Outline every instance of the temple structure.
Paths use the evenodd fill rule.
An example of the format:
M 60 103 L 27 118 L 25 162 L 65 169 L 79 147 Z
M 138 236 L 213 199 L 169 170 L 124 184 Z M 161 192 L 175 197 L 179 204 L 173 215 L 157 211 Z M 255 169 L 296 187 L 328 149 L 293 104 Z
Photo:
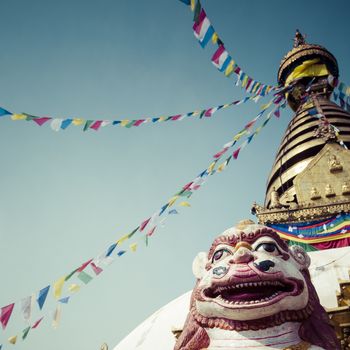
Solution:
M 338 82 L 338 65 L 335 57 L 323 46 L 306 43 L 304 37 L 297 31 L 293 48 L 282 60 L 278 73 L 278 81 L 281 86 L 293 86 L 286 95 L 289 106 L 295 113 L 286 130 L 267 181 L 265 202 L 263 206 L 254 203 L 252 210 L 258 219 L 259 223 L 268 225 L 274 228 L 292 244 L 300 244 L 308 251 L 349 246 L 350 240 L 350 160 L 350 114 L 331 100 L 332 93 L 343 105 L 347 105 L 343 97 L 334 93 L 334 87 Z
M 254 204 L 251 211 L 257 217 L 258 223 L 270 227 L 291 246 L 299 245 L 309 252 L 311 262 L 309 272 L 321 302 L 330 317 L 342 349 L 350 349 L 350 164 L 350 106 L 345 99 L 350 93 L 344 93 L 344 87 L 338 80 L 339 70 L 336 58 L 325 48 L 319 45 L 306 43 L 304 36 L 297 30 L 294 41 L 294 47 L 282 60 L 278 73 L 278 81 L 282 89 L 286 87 L 286 98 L 290 107 L 295 113 L 286 130 L 267 181 L 265 200 L 264 205 Z M 173 349 L 176 337 L 180 336 L 190 304 L 190 291 L 159 310 L 127 336 L 114 350 L 138 349 L 147 350 L 158 348 L 160 343 L 165 350 Z M 330 99 L 340 101 L 340 106 Z M 291 347 L 295 349 L 307 347 Z

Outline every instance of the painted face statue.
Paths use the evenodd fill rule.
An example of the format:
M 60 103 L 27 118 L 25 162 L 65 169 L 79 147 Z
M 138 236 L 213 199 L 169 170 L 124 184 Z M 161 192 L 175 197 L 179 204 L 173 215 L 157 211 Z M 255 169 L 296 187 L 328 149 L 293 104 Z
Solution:
M 215 239 L 208 253 L 199 253 L 193 264 L 193 269 L 197 282 L 192 294 L 191 309 L 185 324 L 183 332 L 176 344 L 175 350 L 197 350 L 206 349 L 210 350 L 257 349 L 320 349 L 333 350 L 340 349 L 335 333 L 330 324 L 326 313 L 320 304 L 315 290 L 311 282 L 308 270 L 310 259 L 303 249 L 298 246 L 290 247 L 270 228 L 248 222 L 236 228 L 231 228 Z

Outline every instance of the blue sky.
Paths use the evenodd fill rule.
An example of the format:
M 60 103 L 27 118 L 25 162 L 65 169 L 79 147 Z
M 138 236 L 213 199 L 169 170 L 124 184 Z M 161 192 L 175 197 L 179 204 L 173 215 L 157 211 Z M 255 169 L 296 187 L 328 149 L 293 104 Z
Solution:
M 57 133 L 48 127 L 4 118 L 0 120 L 0 203 L 1 281 L 0 304 L 6 305 L 39 290 L 99 253 L 111 243 L 151 215 L 176 192 L 209 164 L 212 155 L 259 112 L 258 106 L 252 103 L 221 111 L 206 120 L 193 119 L 131 128 L 107 127 L 97 132 L 91 130 L 84 133 L 76 126 Z M 188 8 L 177 0 L 130 1 L 52 0 L 1 0 L 0 40 L 2 47 L 0 58 L 0 105 L 14 112 L 57 117 L 77 116 L 94 119 L 118 119 L 179 114 L 240 99 L 245 94 L 210 64 L 213 47 L 201 48 L 192 34 L 192 16 Z M 63 307 L 61 325 L 56 331 L 52 329 L 50 319 L 53 296 L 48 297 L 43 324 L 17 345 L 18 349 L 95 350 L 105 341 L 112 347 L 149 315 L 168 302 L 191 288 L 195 282 L 191 270 L 192 260 L 199 250 L 207 250 L 214 236 L 241 219 L 251 218 L 250 208 L 254 200 L 263 204 L 266 182 L 278 145 L 292 113 L 286 109 L 279 119 L 274 119 L 222 174 L 212 177 L 191 200 L 192 208 L 183 208 L 179 216 L 169 218 L 164 228 L 156 231 L 147 248 L 141 245 L 136 253 L 120 257 L 97 278 L 75 295 L 67 306 Z M 209 18 L 235 60 L 249 74 L 258 80 L 274 85 L 280 60 L 291 47 L 296 27 L 307 34 L 307 41 L 326 46 L 338 59 L 342 81 L 349 82 L 349 50 L 348 1 L 258 1 L 202 0 Z M 17 308 L 1 341 L 25 328 Z

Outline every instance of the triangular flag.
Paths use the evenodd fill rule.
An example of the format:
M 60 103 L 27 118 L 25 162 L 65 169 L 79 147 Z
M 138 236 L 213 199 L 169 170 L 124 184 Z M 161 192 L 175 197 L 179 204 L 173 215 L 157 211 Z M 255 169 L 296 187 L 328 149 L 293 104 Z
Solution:
M 89 259 L 89 260 L 81 265 L 76 271 L 80 272 L 84 270 L 92 261 L 94 259 Z
M 31 328 L 29 325 L 28 327 L 23 330 L 22 333 L 23 331 L 22 340 L 25 340 Z
M 83 131 L 84 131 L 88 130 L 90 126 L 94 121 L 92 120 L 87 120 L 85 123 L 84 128 L 83 126 Z
M 26 115 L 22 114 L 12 114 L 11 117 L 12 120 L 24 120 L 26 119 Z
M 139 225 L 138 227 L 134 229 L 131 233 L 128 234 L 128 238 L 130 239 L 139 229 Z
M 171 214 L 169 215 L 174 214 L 178 214 L 178 211 L 175 209 L 173 209 L 169 211 L 168 214 Z
M 41 126 L 48 121 L 52 119 L 53 118 L 47 117 L 44 117 L 40 118 L 33 118 L 33 121 L 39 125 L 40 126 Z
M 84 284 L 88 284 L 92 279 L 92 277 L 84 271 L 80 272 L 77 276 Z
M 149 222 L 151 218 L 149 218 L 147 219 L 141 223 L 140 227 L 140 231 L 142 232 Z
M 65 130 L 73 121 L 73 119 L 66 119 L 62 121 L 61 125 L 61 129 Z
M 33 324 L 32 329 L 33 329 L 37 328 L 43 319 L 45 317 L 42 317 L 39 319 Z
M 76 284 L 71 284 L 68 288 L 68 290 L 72 293 L 74 293 L 80 290 L 80 286 Z
M 58 300 L 60 303 L 68 304 L 70 297 L 68 296 L 63 298 L 62 298 Z
M 2 327 L 5 331 L 5 329 L 8 323 L 10 318 L 15 304 L 13 303 L 1 308 L 0 323 L 1 321 Z
M 17 334 L 16 336 L 12 336 L 8 338 L 8 342 L 14 345 L 15 343 L 16 345 L 17 338 Z
M 235 151 L 234 151 L 232 155 L 234 159 L 237 159 L 241 148 L 239 148 Z
M 55 131 L 59 131 L 61 129 L 61 125 L 63 120 L 58 118 L 55 118 L 54 120 L 53 118 L 50 124 L 51 128 Z
M 130 245 L 130 248 L 132 252 L 136 252 L 137 248 L 137 243 L 134 243 Z
M 62 277 L 54 283 L 53 287 L 54 291 L 53 290 L 54 296 L 57 299 L 61 297 L 63 286 L 65 281 L 65 277 L 66 276 Z
M 73 125 L 78 126 L 83 124 L 85 120 L 80 118 L 73 118 L 72 123 Z
M 147 234 L 148 236 L 152 236 L 156 228 L 156 226 L 154 226 Z
M 116 244 L 120 245 L 126 240 L 130 238 L 130 234 L 127 234 L 123 236 L 117 240 Z
M 30 320 L 32 307 L 33 300 L 33 296 L 29 296 L 27 297 L 22 299 L 21 302 L 21 309 L 24 320 L 27 322 Z
M 184 201 L 178 204 L 181 206 L 186 207 L 190 207 L 191 206 L 189 202 Z
M 169 200 L 168 205 L 168 207 L 171 207 L 176 201 L 179 197 L 178 195 L 177 195 L 173 197 Z
M 96 131 L 99 129 L 103 121 L 102 120 L 98 120 L 94 122 L 90 127 L 90 128 L 95 130 Z
M 12 115 L 12 113 L 8 111 L 3 108 L 0 107 L 0 117 L 7 115 Z
M 119 257 L 125 254 L 127 252 L 124 250 L 122 250 L 117 253 L 117 254 Z
M 91 267 L 96 275 L 98 275 L 104 270 L 98 266 L 93 262 L 90 263 Z
M 48 292 L 49 292 L 50 286 L 47 286 L 39 291 L 39 294 L 37 300 L 40 310 L 42 309 L 46 299 Z
M 117 245 L 117 243 L 113 243 L 108 249 L 106 255 L 108 257 L 110 256 L 116 247 Z

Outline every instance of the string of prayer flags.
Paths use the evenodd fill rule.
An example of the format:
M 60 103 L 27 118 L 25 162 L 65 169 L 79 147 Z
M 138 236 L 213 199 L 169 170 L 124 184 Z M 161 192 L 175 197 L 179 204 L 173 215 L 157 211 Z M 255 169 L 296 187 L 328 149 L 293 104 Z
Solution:
M 203 117 L 210 118 L 219 110 L 228 108 L 235 105 L 239 105 L 250 100 L 256 101 L 255 96 L 250 96 L 239 100 L 233 101 L 229 103 L 187 113 L 155 118 L 150 117 L 130 120 L 126 119 L 120 120 L 95 120 L 79 118 L 65 118 L 44 117 L 34 116 L 26 113 L 18 114 L 10 112 L 5 109 L 0 107 L 0 117 L 10 116 L 12 121 L 17 121 L 22 120 L 35 122 L 38 126 L 42 126 L 48 122 L 50 122 L 51 129 L 55 131 L 66 130 L 70 126 L 82 126 L 84 132 L 90 129 L 97 131 L 101 128 L 109 125 L 116 126 L 127 127 L 125 128 L 137 127 L 144 124 L 153 124 L 161 122 L 176 121 L 180 121 L 186 118 L 200 117 L 198 118 L 203 120 Z
M 191 9 L 194 13 L 193 22 L 194 20 L 193 28 L 194 34 L 202 48 L 205 48 L 210 41 L 214 44 L 218 46 L 211 59 L 212 62 L 219 71 L 224 73 L 226 77 L 230 77 L 234 72 L 237 77 L 236 86 L 240 85 L 249 93 L 260 96 L 266 96 L 270 91 L 278 89 L 277 87 L 261 83 L 257 81 L 244 72 L 241 67 L 239 67 L 235 61 L 227 51 L 223 42 L 215 30 L 206 14 L 205 10 L 202 6 L 199 0 L 185 1 L 179 0 L 191 7 Z

